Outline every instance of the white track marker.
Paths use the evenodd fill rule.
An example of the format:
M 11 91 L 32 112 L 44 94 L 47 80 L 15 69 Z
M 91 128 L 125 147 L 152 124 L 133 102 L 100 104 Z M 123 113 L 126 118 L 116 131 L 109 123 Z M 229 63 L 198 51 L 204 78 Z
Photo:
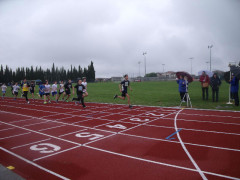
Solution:
M 204 174 L 197 164 L 192 157 L 184 144 L 179 134 L 176 121 L 177 121 L 177 117 L 182 110 L 183 112 L 183 109 L 182 109 L 178 111 L 174 119 L 174 123 L 175 129 L 177 133 L 177 138 L 178 136 L 179 142 L 180 142 L 182 147 L 193 164 L 201 176 L 203 180 L 207 180 L 206 176 Z
M 31 161 L 26 159 L 21 156 L 18 155 L 10 151 L 9 151 L 6 149 L 2 147 L 0 147 L 0 150 L 4 151 L 22 160 L 27 163 L 32 165 L 42 170 L 55 176 L 65 180 L 70 180 L 70 179 L 63 176 L 54 172 L 39 165 Z

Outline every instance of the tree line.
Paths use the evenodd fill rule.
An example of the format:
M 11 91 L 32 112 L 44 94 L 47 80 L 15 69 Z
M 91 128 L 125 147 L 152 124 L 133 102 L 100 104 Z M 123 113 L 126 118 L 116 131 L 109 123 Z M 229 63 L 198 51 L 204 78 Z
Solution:
M 0 73 L 0 83 L 8 83 L 13 81 L 15 82 L 19 82 L 25 78 L 28 80 L 38 80 L 38 79 L 42 81 L 46 80 L 50 81 L 50 82 L 63 80 L 64 81 L 70 79 L 75 80 L 79 78 L 86 77 L 88 82 L 94 82 L 95 80 L 95 71 L 94 66 L 92 60 L 90 64 L 87 68 L 82 68 L 80 65 L 77 67 L 71 65 L 71 68 L 66 70 L 64 67 L 59 68 L 55 66 L 54 62 L 52 66 L 50 69 L 48 68 L 45 70 L 38 66 L 34 68 L 33 66 L 24 68 L 25 67 L 18 68 L 14 71 L 6 65 L 5 69 L 1 64 Z

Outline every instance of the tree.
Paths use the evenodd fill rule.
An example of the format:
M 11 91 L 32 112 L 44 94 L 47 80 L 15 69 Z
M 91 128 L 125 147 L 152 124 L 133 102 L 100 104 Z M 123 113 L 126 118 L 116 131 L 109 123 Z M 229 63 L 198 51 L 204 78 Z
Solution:
M 153 73 L 149 73 L 144 76 L 146 77 L 157 77 L 157 73 L 151 72 Z

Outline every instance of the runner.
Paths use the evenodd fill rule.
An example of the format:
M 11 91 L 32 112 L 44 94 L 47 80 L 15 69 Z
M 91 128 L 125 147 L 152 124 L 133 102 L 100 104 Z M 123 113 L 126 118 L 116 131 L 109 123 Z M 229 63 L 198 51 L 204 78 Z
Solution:
M 118 96 L 117 93 L 114 97 L 114 99 L 119 98 L 123 100 L 125 100 L 126 95 L 128 99 L 128 101 L 129 108 L 132 108 L 132 105 L 130 103 L 130 97 L 128 93 L 127 94 L 128 86 L 132 92 L 132 89 L 130 85 L 130 81 L 128 80 L 128 76 L 127 74 L 125 75 L 124 76 L 125 79 L 119 84 L 119 89 L 122 94 L 121 96 Z
M 87 87 L 86 77 L 83 77 L 83 80 L 82 85 L 84 85 L 85 89 L 83 91 L 83 96 L 86 97 L 88 96 Z
M 26 98 L 26 102 L 29 104 L 30 103 L 28 99 L 28 93 L 30 85 L 29 84 L 26 79 L 27 78 L 25 78 L 22 83 L 21 85 L 22 89 L 22 91 L 23 95 L 21 96 L 24 96 Z
M 19 88 L 17 81 L 14 86 L 13 84 L 13 93 L 15 97 L 14 99 L 16 100 L 18 95 L 18 91 L 20 90 L 20 86 Z
M 41 100 L 44 95 L 44 93 L 45 83 L 41 84 L 39 86 L 39 98 L 40 96 Z
M 72 83 L 70 79 L 68 81 L 64 86 L 65 90 L 65 95 L 66 93 L 67 97 L 65 101 L 68 102 L 68 100 L 71 94 Z
M 6 92 L 7 86 L 5 84 L 5 83 L 1 86 L 2 90 L 2 98 L 3 100 L 6 94 Z
M 45 88 L 43 89 L 44 91 L 44 104 L 47 104 L 47 100 L 48 98 L 48 103 L 51 103 L 50 98 L 50 94 L 51 86 L 49 85 L 48 80 L 44 81 L 47 82 L 45 84 Z
M 58 91 L 57 103 L 59 99 L 62 94 L 63 94 L 63 96 L 62 100 L 64 100 L 64 84 L 62 80 L 60 83 L 59 93 Z
M 57 92 L 57 87 L 58 89 L 57 85 L 57 81 L 56 80 L 52 86 L 52 89 L 51 94 L 52 92 L 52 96 L 53 98 L 56 94 L 55 100 L 56 98 L 56 103 L 57 101 L 57 97 L 58 99 Z
M 79 101 L 79 104 L 81 102 L 84 109 L 86 107 L 84 103 L 84 95 L 83 95 L 85 87 L 82 83 L 82 80 L 78 80 L 77 86 L 76 84 L 73 88 L 73 95 L 74 93 L 74 88 L 76 88 L 76 90 L 78 98 L 73 98 L 72 101 L 77 100 L 75 101 Z M 77 102 L 74 103 L 77 104 Z
M 35 85 L 33 81 L 32 81 L 30 85 L 30 92 L 32 96 L 32 99 L 34 99 L 34 97 Z

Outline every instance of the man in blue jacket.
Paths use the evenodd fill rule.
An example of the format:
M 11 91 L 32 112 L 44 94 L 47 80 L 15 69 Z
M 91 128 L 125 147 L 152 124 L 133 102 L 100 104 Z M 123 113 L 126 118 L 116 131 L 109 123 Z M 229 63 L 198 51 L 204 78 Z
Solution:
M 180 75 L 180 79 L 176 78 L 178 79 L 176 79 L 178 84 L 179 84 L 179 90 L 181 101 L 185 102 L 186 100 L 186 96 L 184 97 L 185 94 L 187 89 L 187 84 L 188 84 L 187 80 L 183 79 L 183 77 L 184 76 Z
M 239 86 L 239 80 L 238 78 L 233 75 L 235 74 L 232 74 L 232 78 L 230 80 L 231 88 L 231 92 L 233 96 L 235 103 L 236 106 L 239 106 L 239 98 L 238 94 Z

